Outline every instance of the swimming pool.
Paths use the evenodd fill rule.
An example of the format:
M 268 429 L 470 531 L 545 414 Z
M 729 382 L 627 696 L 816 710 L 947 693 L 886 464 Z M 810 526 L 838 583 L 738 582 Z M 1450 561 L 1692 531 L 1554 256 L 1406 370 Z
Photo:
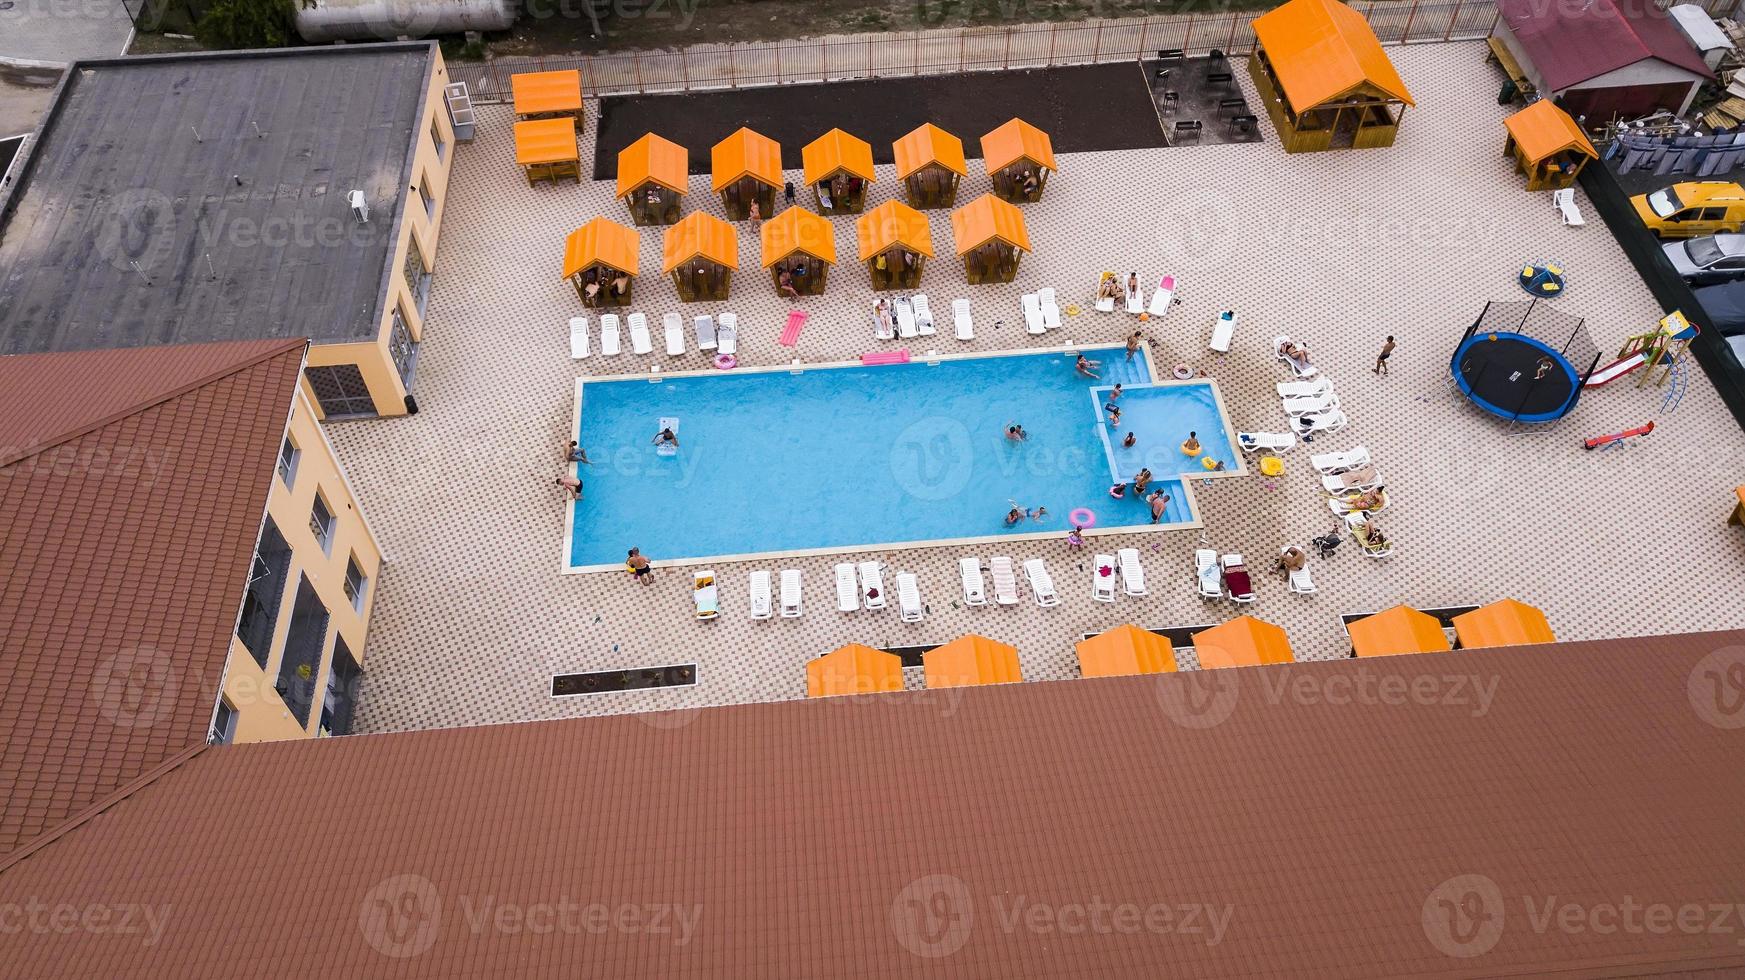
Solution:
M 618 570 L 630 546 L 657 560 L 701 561 L 777 553 L 855 551 L 936 542 L 964 543 L 1064 536 L 1070 513 L 1081 506 L 1096 513 L 1096 528 L 1155 529 L 1143 500 L 1109 498 L 1110 484 L 1148 464 L 1171 499 L 1160 527 L 1179 527 L 1197 522 L 1191 492 L 1175 475 L 1200 466 L 1175 447 L 1193 428 L 1208 451 L 1240 468 L 1229 447 L 1234 440 L 1211 381 L 1152 383 L 1148 354 L 1127 361 L 1122 347 L 1111 345 L 1052 351 L 944 357 L 894 366 L 832 365 L 578 380 L 576 436 L 594 464 L 579 467 L 586 495 L 572 507 L 564 546 L 567 571 Z M 652 442 L 661 418 L 678 418 L 679 452 L 660 456 Z M 1109 429 L 1100 409 L 1115 381 L 1124 386 L 1122 427 Z M 1102 362 L 1101 380 L 1085 379 L 1073 370 L 1077 349 Z M 1044 520 L 1004 524 L 1013 500 L 1027 510 L 1046 507 Z M 1004 428 L 1015 421 L 1029 433 L 1022 443 L 1005 439 Z M 1128 430 L 1140 440 L 1131 450 L 1118 445 Z

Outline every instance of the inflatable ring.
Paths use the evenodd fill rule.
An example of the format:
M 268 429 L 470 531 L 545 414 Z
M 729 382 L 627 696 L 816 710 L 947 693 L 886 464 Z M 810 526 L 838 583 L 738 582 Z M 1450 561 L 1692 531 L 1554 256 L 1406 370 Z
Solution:
M 1218 461 L 1208 456 L 1201 459 L 1201 464 L 1204 469 L 1210 471 L 1215 470 L 1219 465 Z
M 737 358 L 732 354 L 727 354 L 723 353 L 715 356 L 713 362 L 715 367 L 724 370 L 735 368 L 737 364 Z
M 1082 528 L 1089 528 L 1094 526 L 1096 522 L 1096 514 L 1088 508 L 1080 507 L 1070 512 L 1068 516 L 1071 523 Z
M 1203 447 L 1189 448 L 1188 444 L 1184 441 L 1180 448 L 1183 454 L 1191 458 L 1199 456 L 1203 450 Z M 1209 457 L 1207 462 L 1210 462 Z
M 1175 366 L 1172 371 L 1173 376 L 1178 380 L 1190 380 L 1193 376 L 1193 370 L 1189 365 L 1182 363 Z

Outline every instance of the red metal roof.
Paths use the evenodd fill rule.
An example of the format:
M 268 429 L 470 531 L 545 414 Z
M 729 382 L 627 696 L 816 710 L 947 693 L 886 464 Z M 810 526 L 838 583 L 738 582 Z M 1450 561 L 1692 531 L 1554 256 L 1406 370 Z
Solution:
M 0 855 L 21 847 L 205 739 L 305 348 L 304 340 L 273 340 L 0 357 L 0 447 L 0 480 Z
M 1735 632 L 891 694 L 417 733 L 210 747 L 29 855 L 0 861 L 0 906 L 42 899 L 76 909 L 120 903 L 160 915 L 159 934 L 47 930 L 6 938 L 6 973 L 29 977 L 214 975 L 466 977 L 597 976 L 626 977 L 1363 977 L 1736 975 L 1745 964 L 1737 930 L 1534 927 L 1533 913 L 1550 905 L 1593 911 L 1629 904 L 1724 906 L 1745 901 L 1739 849 L 1745 743 L 1695 679 L 1727 676 L 1745 641 Z
M 1495 0 L 1501 18 L 1551 91 L 1560 91 L 1652 57 L 1705 78 L 1714 77 L 1699 54 L 1664 10 L 1640 0 L 1631 0 L 1621 6 L 1613 0 L 1582 0 L 1578 3 L 1546 3 L 1539 0 Z

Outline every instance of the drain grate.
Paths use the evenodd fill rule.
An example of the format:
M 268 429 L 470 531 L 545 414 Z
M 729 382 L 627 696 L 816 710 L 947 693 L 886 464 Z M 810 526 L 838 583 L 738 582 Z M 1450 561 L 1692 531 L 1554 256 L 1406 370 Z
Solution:
M 622 669 L 584 673 L 554 674 L 551 683 L 551 697 L 563 697 L 680 686 L 694 686 L 697 682 L 697 670 L 695 663 L 675 665 Z

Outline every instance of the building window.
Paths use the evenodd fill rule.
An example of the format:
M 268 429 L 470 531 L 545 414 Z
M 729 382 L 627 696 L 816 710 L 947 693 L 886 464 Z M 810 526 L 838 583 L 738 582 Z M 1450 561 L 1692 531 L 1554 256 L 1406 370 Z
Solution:
M 417 191 L 419 197 L 423 204 L 427 218 L 434 220 L 437 209 L 436 199 L 429 188 L 427 177 L 421 177 L 419 183 Z
M 438 119 L 433 115 L 430 126 L 430 133 L 434 146 L 436 156 L 440 162 L 446 159 L 447 144 L 443 138 Z
M 214 744 L 228 744 L 233 740 L 236 725 L 237 715 L 234 707 L 225 696 L 221 696 L 208 741 Z
M 361 684 L 361 669 L 356 662 L 342 636 L 336 636 L 335 647 L 325 692 L 319 735 L 338 736 L 351 734 L 354 709 Z
M 312 506 L 310 521 L 310 529 L 325 553 L 331 554 L 331 548 L 335 525 L 335 518 L 320 492 L 317 491 Z
M 282 444 L 277 463 L 277 472 L 283 483 L 288 489 L 293 486 L 297 467 L 300 457 L 300 451 L 287 434 Z
M 397 303 L 392 315 L 389 339 L 389 353 L 404 387 L 410 392 L 412 385 L 412 379 L 419 345 L 411 337 L 401 310 Z
M 373 417 L 377 415 L 375 402 L 357 365 L 353 364 L 336 365 L 306 368 L 305 374 L 327 421 L 350 418 Z
M 274 687 L 300 725 L 307 726 L 309 720 L 320 670 L 321 655 L 329 622 L 328 611 L 306 578 L 299 583 L 287 633 L 285 646 Z
M 346 574 L 344 581 L 344 590 L 355 611 L 362 615 L 367 594 L 368 580 L 359 566 L 355 555 L 348 558 Z
M 419 314 L 423 315 L 432 278 L 415 237 L 408 239 L 407 255 L 402 268 L 403 280 L 408 290 L 414 298 L 415 306 Z
M 256 546 L 236 634 L 258 665 L 264 668 L 268 661 L 291 562 L 291 549 L 269 516 L 265 521 Z

